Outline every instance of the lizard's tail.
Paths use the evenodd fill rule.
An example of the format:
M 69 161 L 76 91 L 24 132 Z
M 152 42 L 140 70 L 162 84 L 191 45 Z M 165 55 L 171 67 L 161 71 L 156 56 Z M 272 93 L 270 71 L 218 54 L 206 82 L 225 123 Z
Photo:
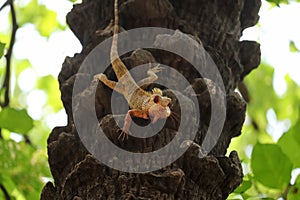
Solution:
M 114 29 L 112 45 L 110 55 L 111 62 L 114 72 L 115 72 L 118 79 L 119 80 L 122 76 L 128 72 L 128 71 L 125 65 L 121 60 L 118 54 L 118 35 L 119 29 L 118 25 L 119 21 L 118 10 L 118 0 L 115 0 L 114 5 L 114 15 L 115 19 L 114 20 Z

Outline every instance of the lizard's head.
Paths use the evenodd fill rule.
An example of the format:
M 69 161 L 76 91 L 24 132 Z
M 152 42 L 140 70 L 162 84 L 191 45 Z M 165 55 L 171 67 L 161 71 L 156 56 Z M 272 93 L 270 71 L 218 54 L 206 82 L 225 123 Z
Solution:
M 153 119 L 152 118 L 152 123 L 155 123 L 158 119 L 162 119 L 167 118 L 171 115 L 171 111 L 169 107 L 170 103 L 171 103 L 171 99 L 163 95 L 161 90 L 157 88 L 154 88 L 152 91 L 152 95 L 150 96 L 148 104 L 149 106 L 149 111 L 148 109 L 149 114 Z

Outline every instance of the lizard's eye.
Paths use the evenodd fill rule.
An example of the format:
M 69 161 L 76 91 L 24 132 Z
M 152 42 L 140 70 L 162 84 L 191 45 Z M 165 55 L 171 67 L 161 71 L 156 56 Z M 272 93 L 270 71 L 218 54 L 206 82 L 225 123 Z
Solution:
M 159 101 L 159 96 L 155 96 L 153 100 L 155 102 L 153 103 L 158 103 Z

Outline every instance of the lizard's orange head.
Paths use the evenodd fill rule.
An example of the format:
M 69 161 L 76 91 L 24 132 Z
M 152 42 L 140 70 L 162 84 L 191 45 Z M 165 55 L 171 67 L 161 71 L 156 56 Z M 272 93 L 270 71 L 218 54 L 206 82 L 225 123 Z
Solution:
M 149 113 L 150 116 L 153 117 L 152 123 L 154 123 L 159 119 L 167 118 L 171 115 L 171 111 L 169 107 L 170 103 L 171 103 L 171 99 L 167 97 L 162 95 L 162 91 L 160 89 L 156 88 L 155 87 L 152 91 L 153 93 L 150 98 L 150 102 L 148 103 L 150 104 Z

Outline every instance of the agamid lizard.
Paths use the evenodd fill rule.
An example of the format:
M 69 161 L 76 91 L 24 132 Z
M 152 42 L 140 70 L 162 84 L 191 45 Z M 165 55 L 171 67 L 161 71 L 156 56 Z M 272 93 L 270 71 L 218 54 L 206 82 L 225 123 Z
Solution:
M 151 84 L 158 79 L 156 73 L 161 69 L 158 67 L 151 68 L 147 71 L 148 77 L 136 83 L 125 65 L 119 57 L 117 47 L 119 26 L 118 23 L 119 20 L 118 15 L 118 0 L 115 0 L 114 5 L 114 14 L 115 18 L 114 20 L 113 37 L 111 50 L 110 55 L 111 64 L 114 71 L 117 77 L 118 82 L 113 81 L 108 79 L 106 75 L 102 73 L 95 75 L 95 78 L 99 80 L 107 86 L 112 89 L 124 95 L 124 96 L 127 101 L 130 108 L 125 117 L 124 123 L 121 134 L 120 133 L 119 138 L 128 138 L 129 128 L 132 120 L 130 116 L 146 119 L 152 118 L 152 123 L 156 123 L 158 119 L 162 119 L 167 118 L 171 115 L 171 111 L 168 105 L 171 103 L 171 99 L 165 96 L 163 96 L 162 92 L 159 88 L 155 88 L 150 92 L 143 90 L 139 85 Z

